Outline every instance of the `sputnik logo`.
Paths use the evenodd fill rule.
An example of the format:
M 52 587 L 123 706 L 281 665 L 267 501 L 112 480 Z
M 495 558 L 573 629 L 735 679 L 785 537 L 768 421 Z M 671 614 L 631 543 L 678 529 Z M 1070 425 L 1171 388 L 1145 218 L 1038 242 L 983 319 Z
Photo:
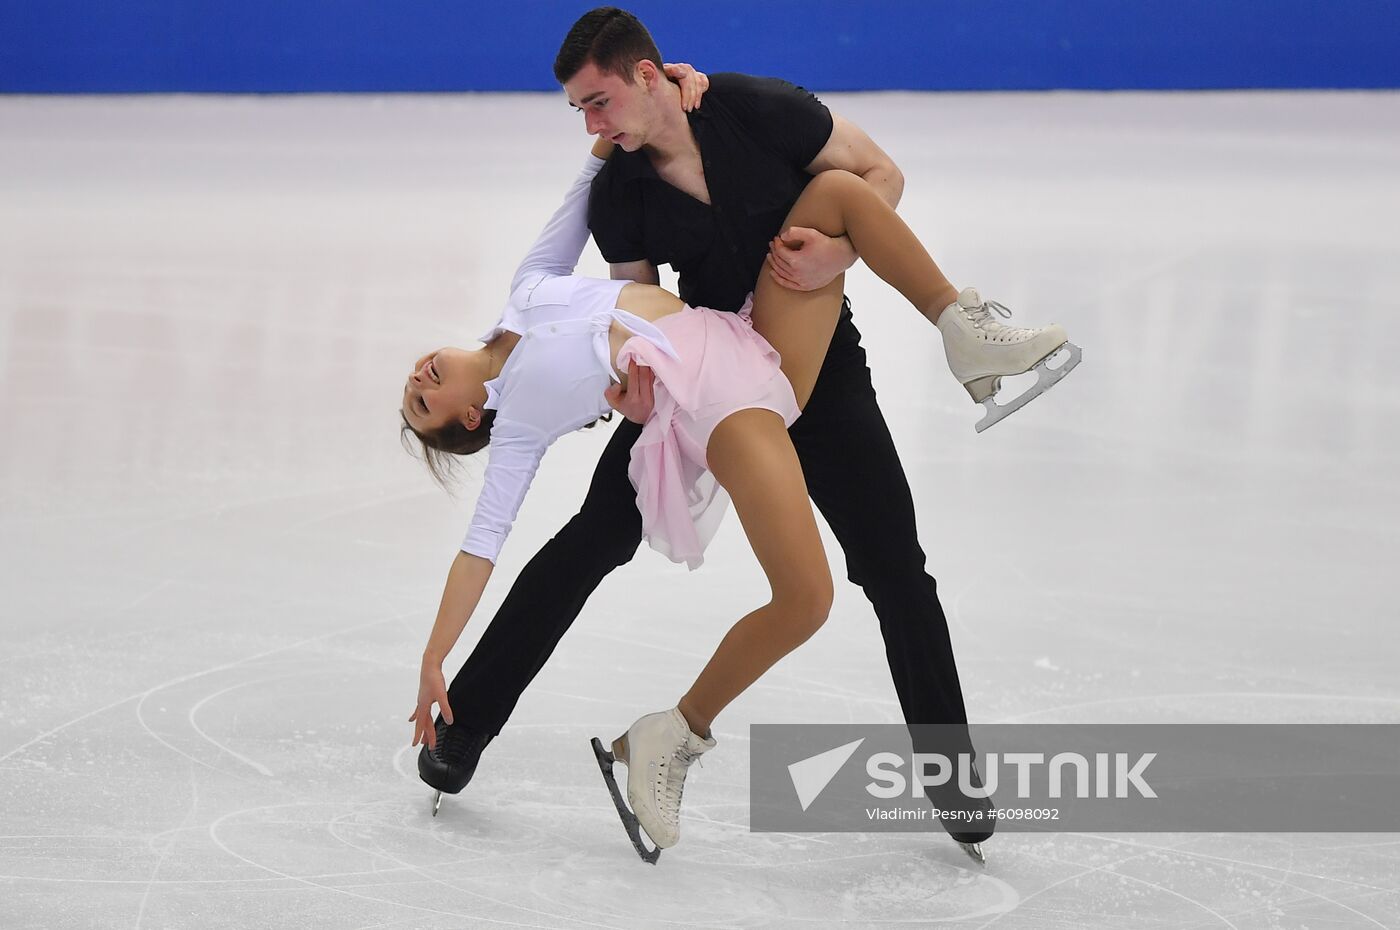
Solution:
M 788 770 L 803 812 L 808 809 L 863 742 L 863 738 L 789 765 Z

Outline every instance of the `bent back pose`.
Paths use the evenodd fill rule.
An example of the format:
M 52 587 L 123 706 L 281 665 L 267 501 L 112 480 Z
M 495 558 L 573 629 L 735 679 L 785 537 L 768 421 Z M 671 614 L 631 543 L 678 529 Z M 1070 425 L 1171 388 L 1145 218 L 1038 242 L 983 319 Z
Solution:
M 428 446 L 447 451 L 480 438 L 495 445 L 471 530 L 449 577 L 444 603 L 475 605 L 547 445 L 608 409 L 600 382 L 639 362 L 655 372 L 655 405 L 631 454 L 630 473 L 642 514 L 644 537 L 675 560 L 697 565 L 717 520 L 697 499 L 723 505 L 723 496 L 706 492 L 706 469 L 729 495 L 771 587 L 771 600 L 736 622 L 675 710 L 643 717 L 614 744 L 614 753 L 628 764 L 628 797 L 644 829 L 661 848 L 679 839 L 679 802 L 689 762 L 715 745 L 709 729 L 718 712 L 824 623 L 832 598 L 832 582 L 797 455 L 786 430 L 810 396 L 840 312 L 843 275 L 813 292 L 795 292 L 764 279 L 751 306 L 755 334 L 740 316 L 693 308 L 657 286 L 575 277 L 573 271 L 587 237 L 583 212 L 585 187 L 604 162 L 593 158 L 514 278 L 510 308 L 478 353 L 444 349 L 421 361 L 405 386 L 404 423 Z M 788 223 L 851 239 L 870 267 L 935 322 L 960 296 L 897 214 L 865 182 L 848 172 L 832 170 L 813 179 L 788 215 Z M 432 638 L 439 649 L 451 649 L 470 614 L 440 617 Z M 1043 357 L 1066 343 L 1060 327 L 1046 327 L 1031 342 Z M 430 706 L 419 700 L 415 742 L 429 733 Z
M 618 276 L 655 282 L 657 265 L 670 263 L 680 272 L 680 294 L 690 304 L 737 312 L 762 272 L 801 287 L 826 284 L 855 259 L 849 242 L 797 230 L 802 250 L 774 246 L 768 271 L 769 246 L 811 175 L 832 167 L 853 170 L 890 204 L 898 202 L 903 179 L 894 163 L 856 126 L 833 116 L 813 96 L 784 82 L 736 75 L 715 76 L 703 108 L 687 114 L 677 87 L 659 78 L 660 56 L 641 24 L 620 11 L 600 10 L 583 16 L 566 39 L 555 69 L 572 102 L 584 108 L 589 131 L 621 144 L 593 185 L 588 218 L 595 238 Z M 946 622 L 918 540 L 907 482 L 876 400 L 851 312 L 843 307 L 803 416 L 790 431 L 809 493 L 845 550 L 847 576 L 863 588 L 875 609 L 898 696 L 907 722 L 965 724 L 966 716 Z M 526 566 L 452 685 L 449 702 L 441 698 L 442 641 L 435 638 L 424 655 L 424 690 L 444 711 L 419 758 L 420 773 L 431 786 L 453 793 L 468 784 L 483 748 L 505 723 L 519 697 L 604 576 L 631 558 L 643 532 L 628 469 L 641 426 L 624 421 L 614 431 L 579 512 Z M 982 309 L 965 313 L 984 335 L 998 333 Z M 438 618 L 468 613 L 476 605 L 444 601 Z M 954 834 L 954 839 L 975 841 L 991 834 L 987 828 Z M 919 745 L 919 751 L 956 751 L 958 747 Z

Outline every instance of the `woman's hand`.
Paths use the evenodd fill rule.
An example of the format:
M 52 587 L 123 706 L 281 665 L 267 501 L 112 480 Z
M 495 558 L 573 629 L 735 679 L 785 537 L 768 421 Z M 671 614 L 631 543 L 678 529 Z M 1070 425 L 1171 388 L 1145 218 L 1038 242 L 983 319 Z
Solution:
M 412 745 L 426 744 L 430 751 L 436 749 L 436 734 L 432 709 L 434 702 L 440 706 L 443 718 L 448 725 L 453 724 L 453 715 L 449 702 L 440 662 L 424 656 L 420 672 L 420 685 L 417 707 L 408 720 L 416 724 Z
M 679 85 L 683 109 L 688 112 L 698 107 L 703 96 L 709 87 L 709 77 L 689 64 L 672 62 L 665 65 L 663 69 L 667 77 Z

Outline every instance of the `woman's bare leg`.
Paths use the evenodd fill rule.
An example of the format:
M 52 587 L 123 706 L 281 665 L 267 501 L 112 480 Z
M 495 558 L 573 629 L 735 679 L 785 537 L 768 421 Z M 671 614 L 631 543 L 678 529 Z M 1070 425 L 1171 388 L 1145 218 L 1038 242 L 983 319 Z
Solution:
M 730 415 L 712 432 L 707 451 L 710 469 L 727 490 L 772 588 L 772 600 L 735 623 L 679 706 L 695 734 L 706 735 L 715 716 L 781 658 L 801 644 L 825 621 L 832 598 L 832 581 L 797 455 L 780 417 L 771 411 L 752 409 Z M 944 306 L 956 299 L 958 294 L 898 215 L 861 179 L 847 172 L 826 172 L 813 179 L 788 215 L 786 225 L 815 228 L 830 236 L 850 235 L 867 264 L 934 321 Z M 753 313 L 754 326 L 779 351 L 800 407 L 809 399 L 839 317 L 845 275 L 839 275 L 825 287 L 805 293 L 783 288 L 764 275 L 756 289 Z
M 772 588 L 772 601 L 736 622 L 679 706 L 695 734 L 706 735 L 715 716 L 781 658 L 805 641 L 825 621 L 832 598 L 832 581 L 797 455 L 780 417 L 771 411 L 751 409 L 731 414 L 712 432 L 707 451 L 710 469 L 727 490 Z M 959 294 L 904 222 L 863 180 L 848 172 L 832 171 L 815 176 L 789 213 L 785 225 L 815 228 L 829 236 L 849 235 L 865 263 L 933 322 Z M 764 274 L 756 288 L 753 311 L 754 327 L 778 350 L 800 407 L 809 399 L 839 317 L 845 275 L 839 275 L 824 287 L 807 293 L 786 289 Z
M 958 289 L 947 279 L 914 233 L 897 213 L 861 178 L 846 171 L 826 171 L 813 178 L 788 215 L 785 227 L 800 226 L 814 228 L 829 236 L 847 235 L 864 263 L 883 280 L 895 288 L 918 310 L 935 323 L 942 310 L 958 298 Z
M 808 639 L 825 622 L 833 596 L 833 582 L 798 459 L 781 417 L 770 410 L 748 409 L 729 415 L 712 433 L 707 449 L 708 466 L 729 495 L 771 587 L 771 601 L 736 622 L 678 706 L 695 734 L 706 737 L 716 715 L 784 656 Z
M 848 235 L 866 265 L 903 294 L 930 322 L 936 322 L 943 309 L 957 299 L 958 293 L 911 230 L 895 212 L 863 179 L 844 171 L 825 171 L 812 179 L 788 215 L 784 228 L 795 226 L 814 228 L 831 237 Z M 839 315 L 844 275 L 817 291 L 799 292 L 784 288 L 764 273 L 755 291 L 753 318 L 755 327 L 783 357 L 783 369 L 792 384 L 800 406 L 806 406 Z

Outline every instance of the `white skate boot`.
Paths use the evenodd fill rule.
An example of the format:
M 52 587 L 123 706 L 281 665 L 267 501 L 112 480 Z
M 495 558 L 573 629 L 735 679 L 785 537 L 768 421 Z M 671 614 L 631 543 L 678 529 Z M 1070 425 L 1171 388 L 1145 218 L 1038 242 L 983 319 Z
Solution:
M 603 751 L 597 740 L 593 740 L 594 749 L 620 815 L 639 854 L 644 860 L 654 863 L 660 850 L 675 845 L 679 839 L 679 813 L 686 775 L 691 764 L 702 754 L 716 745 L 714 738 L 702 738 L 693 733 L 677 707 L 668 711 L 650 714 L 639 719 L 612 744 L 612 754 Z M 627 766 L 627 796 L 631 811 L 624 810 L 611 773 L 614 760 Z M 635 833 L 634 823 L 629 823 L 629 813 L 655 843 L 656 850 L 646 850 Z
M 992 311 L 1009 320 L 1011 312 L 999 303 L 983 300 L 974 288 L 966 288 L 940 315 L 937 324 L 943 337 L 946 356 L 951 371 L 976 402 L 984 405 L 988 412 L 975 426 L 977 433 L 987 429 L 1047 390 L 1077 366 L 1082 354 L 1080 348 L 1068 342 L 1064 329 L 1058 325 L 1030 329 L 1005 326 L 993 318 Z M 995 398 L 1003 377 L 1025 373 L 1033 369 L 1039 374 L 1037 382 L 1007 404 L 997 404 Z M 1056 369 L 1045 364 L 1063 348 L 1068 351 L 1068 360 Z

